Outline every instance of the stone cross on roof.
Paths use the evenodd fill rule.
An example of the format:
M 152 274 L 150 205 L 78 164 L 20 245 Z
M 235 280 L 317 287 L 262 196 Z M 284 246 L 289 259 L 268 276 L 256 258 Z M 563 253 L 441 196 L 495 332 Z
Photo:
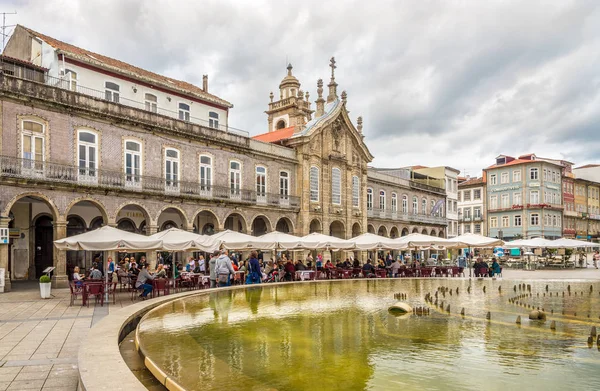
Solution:
M 334 72 L 337 67 L 335 66 L 336 62 L 334 57 L 333 56 L 330 60 L 330 65 L 329 65 L 331 68 L 331 79 L 334 80 Z

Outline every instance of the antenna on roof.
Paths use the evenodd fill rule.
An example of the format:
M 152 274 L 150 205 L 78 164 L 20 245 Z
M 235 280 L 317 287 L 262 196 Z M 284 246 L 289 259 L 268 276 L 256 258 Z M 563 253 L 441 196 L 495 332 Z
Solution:
M 5 43 L 8 36 L 8 34 L 6 34 L 6 29 L 12 27 L 16 26 L 14 25 L 6 25 L 6 15 L 13 15 L 17 14 L 16 10 L 15 12 L 1 12 L 2 18 L 2 32 L 1 30 L 2 38 L 2 54 L 4 53 Z

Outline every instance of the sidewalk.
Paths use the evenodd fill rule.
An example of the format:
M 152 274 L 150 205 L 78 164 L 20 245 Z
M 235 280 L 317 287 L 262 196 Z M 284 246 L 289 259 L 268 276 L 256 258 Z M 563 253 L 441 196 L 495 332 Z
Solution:
M 70 289 L 52 289 L 53 299 L 40 299 L 39 284 L 35 281 L 13 283 L 11 292 L 0 294 L 0 391 L 9 390 L 76 390 L 78 379 L 77 354 L 80 344 L 84 342 L 90 328 L 97 322 L 109 313 L 132 303 L 127 292 L 117 294 L 117 303 L 95 307 L 93 302 L 89 307 L 82 307 L 80 299 L 75 306 L 70 307 Z
M 70 293 L 68 289 L 52 290 L 54 297 L 46 300 L 40 299 L 39 286 L 37 282 L 17 282 L 12 285 L 13 291 L 0 294 L 0 391 L 9 390 L 76 390 L 78 379 L 77 354 L 80 344 L 84 343 L 89 330 L 97 322 L 111 312 L 132 304 L 129 292 L 117 293 L 117 303 L 101 306 L 90 302 L 90 307 L 82 307 L 80 299 L 70 308 Z M 591 268 L 583 269 L 539 270 L 534 271 L 503 269 L 503 279 L 529 280 L 534 279 L 600 279 L 600 270 Z M 468 269 L 465 274 L 469 275 Z

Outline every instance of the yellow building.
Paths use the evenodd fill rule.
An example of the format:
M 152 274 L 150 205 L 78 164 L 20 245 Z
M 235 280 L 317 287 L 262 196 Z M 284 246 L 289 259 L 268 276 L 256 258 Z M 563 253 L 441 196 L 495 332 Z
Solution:
M 575 222 L 576 237 L 580 239 L 587 239 L 588 234 L 587 219 L 588 212 L 587 195 L 587 189 L 588 181 L 581 179 L 574 179 L 574 195 L 575 209 L 577 216 Z
M 599 235 L 600 221 L 600 184 L 593 182 L 589 182 L 587 185 L 587 194 L 588 226 L 588 236 L 591 236 L 591 239 L 597 239 Z

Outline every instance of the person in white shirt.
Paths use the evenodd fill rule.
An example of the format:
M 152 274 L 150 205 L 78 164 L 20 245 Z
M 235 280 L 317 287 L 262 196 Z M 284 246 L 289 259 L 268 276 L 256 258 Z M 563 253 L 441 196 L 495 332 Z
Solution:
M 205 274 L 206 270 L 205 260 L 203 256 L 201 254 L 198 261 L 199 264 L 200 272 L 204 274 Z
M 73 280 L 76 285 L 77 286 L 81 286 L 86 275 L 78 273 L 80 272 L 80 268 L 76 266 L 74 269 L 73 276 Z

